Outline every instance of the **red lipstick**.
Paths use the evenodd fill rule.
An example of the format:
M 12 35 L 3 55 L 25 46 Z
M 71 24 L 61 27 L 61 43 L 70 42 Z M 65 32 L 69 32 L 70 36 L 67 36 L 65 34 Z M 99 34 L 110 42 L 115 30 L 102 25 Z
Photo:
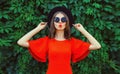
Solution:
M 62 26 L 60 23 L 59 27 L 61 28 Z

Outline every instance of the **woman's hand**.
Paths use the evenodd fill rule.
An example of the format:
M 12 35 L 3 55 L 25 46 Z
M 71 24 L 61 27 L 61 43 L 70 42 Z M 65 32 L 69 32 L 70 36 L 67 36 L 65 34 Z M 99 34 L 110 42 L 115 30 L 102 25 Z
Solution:
M 39 24 L 36 28 L 36 29 L 41 30 L 45 28 L 47 24 L 47 22 L 43 22 L 39 23 Z
M 31 39 L 29 38 L 33 38 L 31 37 L 33 36 L 39 32 L 40 30 L 44 29 L 47 24 L 46 22 L 41 22 L 37 27 L 26 34 L 21 38 L 17 41 L 18 45 L 25 47 L 29 47 L 29 43 L 27 42 Z
M 84 30 L 85 30 L 83 26 L 79 23 L 75 24 L 73 24 L 74 27 L 81 32 Z
M 100 43 L 89 33 L 88 33 L 80 23 L 72 25 L 83 34 L 89 41 L 91 45 L 90 44 L 89 50 L 94 50 L 102 48 L 101 47 Z

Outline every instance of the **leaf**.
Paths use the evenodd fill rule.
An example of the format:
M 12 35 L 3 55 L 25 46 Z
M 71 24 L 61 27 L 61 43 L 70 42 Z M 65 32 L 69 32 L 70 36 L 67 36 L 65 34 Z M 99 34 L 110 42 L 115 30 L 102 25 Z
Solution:
M 93 3 L 92 5 L 96 8 L 101 8 L 102 6 L 101 5 L 97 3 Z
M 106 27 L 109 29 L 112 29 L 113 27 L 113 26 L 112 22 L 106 22 L 106 26 L 107 25 Z
M 93 15 L 94 13 L 94 9 L 92 8 L 87 8 L 85 13 L 88 15 Z
M 120 11 L 116 11 L 115 14 L 116 16 L 120 16 Z
M 6 40 L 0 39 L 0 46 L 10 46 L 12 41 L 10 40 Z
M 111 12 L 112 14 L 112 6 L 108 5 L 106 5 L 103 9 L 108 12 Z
M 83 3 L 90 3 L 90 0 L 83 0 Z

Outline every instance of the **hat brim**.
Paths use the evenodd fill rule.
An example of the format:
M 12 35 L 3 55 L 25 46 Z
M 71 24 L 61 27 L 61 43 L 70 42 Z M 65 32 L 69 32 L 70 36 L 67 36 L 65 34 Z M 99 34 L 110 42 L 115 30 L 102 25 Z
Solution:
M 68 16 L 70 28 L 72 27 L 72 24 L 74 24 L 74 21 L 71 11 L 65 7 L 61 6 L 60 7 L 56 7 L 52 9 L 48 15 L 47 22 L 49 23 L 47 23 L 50 28 L 50 23 L 53 16 L 56 12 L 61 11 L 63 12 Z

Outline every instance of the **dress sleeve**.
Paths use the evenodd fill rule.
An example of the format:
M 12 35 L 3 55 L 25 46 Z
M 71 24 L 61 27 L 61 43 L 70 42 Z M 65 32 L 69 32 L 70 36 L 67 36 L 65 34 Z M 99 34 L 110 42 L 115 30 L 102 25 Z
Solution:
M 90 51 L 89 48 L 90 44 L 81 40 L 73 38 L 72 39 L 72 62 L 74 63 L 82 60 L 88 55 Z
M 27 43 L 29 43 L 29 48 L 28 48 L 30 52 L 30 53 L 34 59 L 35 58 L 37 61 L 42 62 L 46 62 L 47 53 L 48 49 L 48 37 L 42 37 L 44 38 L 39 38 L 35 40 L 31 40 Z

